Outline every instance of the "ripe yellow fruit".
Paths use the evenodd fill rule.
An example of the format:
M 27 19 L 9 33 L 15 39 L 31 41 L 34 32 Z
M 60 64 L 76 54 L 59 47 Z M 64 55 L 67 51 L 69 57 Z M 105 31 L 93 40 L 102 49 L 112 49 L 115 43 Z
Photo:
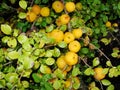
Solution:
M 70 87 L 72 83 L 71 80 L 72 79 L 67 79 L 65 82 L 65 87 L 68 88 Z
M 75 84 L 79 84 L 80 86 L 80 81 L 78 77 L 76 75 L 75 77 L 69 78 L 65 81 L 65 88 L 68 88 L 75 83 Z M 75 89 L 71 88 L 73 89 L 71 90 L 77 90 Z
M 103 72 L 103 68 L 101 67 L 97 67 L 95 68 L 94 69 L 94 73 L 95 71 L 94 77 L 96 80 L 100 80 L 104 78 L 105 78 L 105 74 Z
M 70 51 L 66 53 L 65 56 L 65 62 L 69 65 L 73 65 L 77 64 L 78 60 L 78 55 L 75 53 Z
M 75 37 L 74 36 L 71 32 L 65 32 L 64 36 L 64 40 L 66 43 L 70 43 L 70 42 L 74 41 Z
M 70 42 L 68 46 L 69 50 L 73 52 L 77 52 L 81 49 L 81 45 L 80 42 L 76 41 L 78 40 L 73 40 L 75 41 Z
M 52 30 L 51 34 L 50 34 L 52 38 L 54 38 L 56 42 L 58 42 L 62 41 L 64 37 L 64 34 L 61 30 L 55 29 L 53 30 Z
M 113 23 L 113 27 L 118 27 L 118 23 Z
M 75 4 L 77 10 L 82 10 L 82 4 L 79 2 Z
M 72 32 L 76 39 L 80 39 L 78 38 L 82 37 L 83 32 L 82 31 L 81 29 L 73 29 Z
M 72 12 L 75 11 L 75 3 L 73 2 L 66 2 L 65 7 L 68 12 Z
M 37 15 L 41 14 L 40 13 L 40 9 L 41 10 L 40 6 L 35 4 L 35 6 L 34 4 L 31 10 L 33 12 Z
M 65 61 L 64 56 L 60 56 L 57 60 L 56 63 L 59 69 L 64 69 L 66 66 L 67 65 Z
M 63 11 L 64 7 L 63 3 L 60 1 L 54 1 L 52 5 L 52 7 L 56 13 L 59 13 Z
M 56 22 L 55 22 L 57 26 L 63 25 L 61 23 L 60 16 L 57 20 L 56 18 Z
M 107 21 L 105 25 L 107 26 L 105 27 L 111 27 L 111 22 L 109 21 Z
M 38 17 L 37 16 L 34 12 L 28 11 L 26 16 L 26 20 L 30 22 L 36 21 L 34 20 Z
M 70 16 L 67 14 L 62 14 L 60 17 L 60 21 L 62 25 L 67 24 L 68 24 L 70 20 Z
M 46 17 L 50 15 L 50 9 L 48 7 L 44 7 L 40 9 L 42 10 L 40 12 L 41 16 Z

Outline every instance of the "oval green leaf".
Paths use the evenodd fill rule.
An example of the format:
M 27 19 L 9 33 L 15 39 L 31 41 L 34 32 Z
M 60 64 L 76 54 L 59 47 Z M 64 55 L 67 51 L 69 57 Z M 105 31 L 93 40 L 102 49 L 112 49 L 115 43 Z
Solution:
M 102 79 L 104 80 L 101 80 L 102 84 L 106 86 L 110 85 L 112 83 L 108 80 L 106 79 Z
M 27 2 L 25 0 L 21 0 L 19 1 L 19 5 L 22 9 L 26 9 L 27 7 Z
M 4 34 L 9 35 L 12 33 L 12 30 L 10 26 L 6 24 L 2 24 L 1 26 L 1 30 Z

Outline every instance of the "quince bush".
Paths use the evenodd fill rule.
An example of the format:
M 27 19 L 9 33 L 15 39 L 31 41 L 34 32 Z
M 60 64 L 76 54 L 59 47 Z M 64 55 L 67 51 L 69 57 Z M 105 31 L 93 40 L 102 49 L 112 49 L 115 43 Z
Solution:
M 9 0 L 9 5 L 6 0 L 0 1 L 0 25 L 1 23 L 0 30 L 0 89 L 19 90 L 79 90 L 85 89 L 92 90 L 103 90 L 104 88 L 107 90 L 117 90 L 116 86 L 111 82 L 110 78 L 117 78 L 120 74 L 120 67 L 119 63 L 116 65 L 113 64 L 111 58 L 120 59 L 120 47 L 119 49 L 120 41 L 117 35 L 119 35 L 119 27 L 118 29 L 119 24 L 116 22 L 111 22 L 120 17 L 120 3 L 111 0 L 107 1 L 97 0 L 83 0 L 79 1 L 75 0 L 33 0 L 29 1 L 25 0 Z M 111 48 L 111 52 L 106 53 L 101 49 L 109 45 L 115 41 L 118 45 Z M 11 14 L 8 19 L 9 13 Z M 104 64 L 102 62 L 104 58 Z

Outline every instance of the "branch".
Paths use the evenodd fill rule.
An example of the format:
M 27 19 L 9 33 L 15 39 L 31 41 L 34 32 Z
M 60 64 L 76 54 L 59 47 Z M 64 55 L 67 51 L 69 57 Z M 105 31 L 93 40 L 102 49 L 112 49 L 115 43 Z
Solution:
M 90 67 L 91 69 L 91 66 L 84 60 L 86 59 L 84 59 L 79 56 L 79 60 L 82 60 L 86 66 Z
M 96 48 L 94 49 L 97 49 L 105 58 L 111 62 L 111 60 L 107 57 L 105 53 L 95 46 L 94 44 L 90 43 L 88 43 Z M 111 65 L 113 68 L 112 62 Z

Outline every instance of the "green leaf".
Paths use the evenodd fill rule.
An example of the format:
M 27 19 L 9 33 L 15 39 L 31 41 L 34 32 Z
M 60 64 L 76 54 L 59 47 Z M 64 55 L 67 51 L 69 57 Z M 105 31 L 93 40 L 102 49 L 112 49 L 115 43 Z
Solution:
M 77 82 L 73 84 L 73 88 L 77 90 L 79 89 L 80 85 L 80 83 L 77 83 Z
M 39 74 L 33 73 L 32 76 L 33 80 L 37 83 L 39 83 L 41 79 L 40 80 L 40 76 L 37 75 Z
M 115 90 L 114 84 L 113 86 L 112 84 L 108 86 L 106 90 Z
M 10 59 L 15 60 L 13 59 L 18 59 L 19 55 L 20 54 L 16 51 L 12 51 L 7 54 L 7 55 Z
M 45 85 L 45 90 L 53 90 L 53 89 L 52 85 L 48 82 L 45 82 L 44 87 Z
M 87 48 L 81 48 L 81 50 L 80 50 L 83 54 L 87 54 L 89 51 L 89 49 Z
M 53 84 L 54 89 L 60 89 L 61 85 L 61 81 L 60 80 L 56 80 Z
M 120 1 L 118 4 L 118 8 L 120 11 Z
M 91 90 L 101 90 L 97 87 L 92 87 Z
M 110 85 L 112 83 L 108 80 L 106 79 L 102 79 L 104 80 L 101 80 L 102 84 L 106 86 Z
M 19 1 L 19 5 L 22 9 L 26 9 L 27 7 L 27 2 L 25 0 L 21 0 Z
M 46 2 L 47 4 L 49 0 L 42 0 L 42 3 L 46 4 Z
M 74 67 L 72 71 L 72 76 L 76 76 L 80 74 L 81 73 L 78 67 Z
M 66 48 L 67 47 L 67 43 L 63 41 L 62 41 L 58 43 L 58 46 L 61 48 Z
M 55 59 L 50 57 L 48 58 L 47 58 L 45 62 L 46 62 L 47 65 L 53 65 L 55 63 Z
M 0 88 L 4 88 L 6 84 L 5 80 L 3 79 L 1 79 L 0 82 Z
M 118 53 L 116 52 L 114 52 L 110 55 L 115 58 L 118 57 Z
M 13 4 L 15 4 L 16 0 L 8 0 Z
M 89 76 L 90 75 L 94 75 L 94 70 L 91 68 L 87 68 L 84 72 L 85 75 Z
M 99 58 L 97 57 L 93 59 L 93 66 L 96 66 L 100 64 Z
M 94 11 L 92 11 L 91 14 L 92 17 L 95 17 L 96 16 L 96 12 Z
M 29 82 L 25 80 L 24 81 L 23 79 L 22 84 L 24 88 L 28 88 L 29 86 Z
M 22 12 L 20 12 L 18 16 L 20 19 L 25 19 L 26 17 L 26 13 Z
M 1 24 L 1 30 L 4 34 L 9 35 L 12 33 L 12 30 L 10 26 L 6 24 Z
M 107 66 L 111 66 L 112 65 L 110 61 L 107 61 L 106 64 Z
M 46 27 L 46 32 L 51 32 L 54 28 L 54 24 L 49 25 L 51 26 Z
M 16 83 L 14 82 L 18 81 L 18 74 L 16 73 L 7 73 L 5 76 L 5 80 L 11 83 Z
M 61 53 L 59 49 L 60 48 L 56 48 L 55 46 L 53 54 L 54 57 L 59 57 Z
M 104 68 L 103 70 L 103 74 L 107 74 L 109 70 L 109 68 Z
M 104 22 L 107 22 L 108 20 L 108 18 L 105 14 L 102 18 Z
M 111 41 L 111 39 L 104 38 L 103 37 L 100 41 L 104 43 L 106 45 L 108 45 Z
M 55 74 L 58 78 L 62 79 L 66 78 L 65 77 L 61 69 L 56 69 L 54 73 L 54 76 Z
M 53 55 L 54 50 L 47 50 L 45 53 L 45 57 L 52 57 Z

